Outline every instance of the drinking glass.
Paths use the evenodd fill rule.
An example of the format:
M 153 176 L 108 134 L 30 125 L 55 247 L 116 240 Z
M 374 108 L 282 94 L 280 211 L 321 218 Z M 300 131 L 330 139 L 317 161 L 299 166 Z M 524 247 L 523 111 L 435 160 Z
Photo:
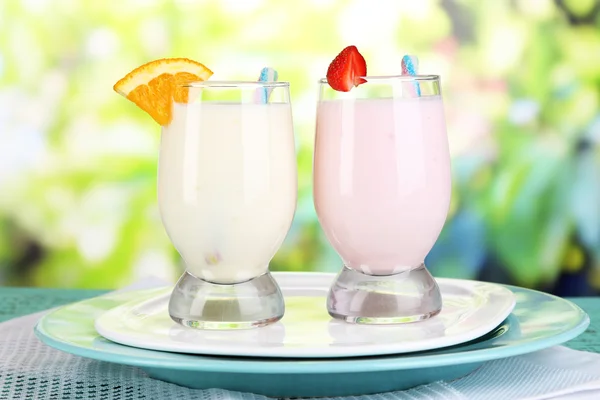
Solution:
M 320 82 L 320 95 L 318 103 L 314 157 L 314 202 L 319 221 L 329 242 L 343 260 L 343 266 L 329 292 L 326 306 L 331 316 L 353 323 L 384 324 L 412 322 L 433 317 L 441 311 L 442 303 L 438 285 L 425 266 L 424 259 L 438 238 L 447 216 L 451 194 L 450 160 L 439 76 L 398 76 L 362 77 L 366 82 L 348 92 L 334 91 L 323 78 Z
M 257 82 L 205 81 L 182 86 L 176 90 L 186 92 L 187 103 L 173 103 L 171 123 L 162 129 L 158 173 L 158 203 L 163 224 L 170 239 L 184 261 L 186 269 L 173 290 L 169 303 L 169 314 L 174 321 L 188 327 L 207 329 L 240 329 L 263 326 L 277 321 L 284 315 L 284 302 L 279 288 L 269 272 L 269 262 L 281 245 L 290 227 L 295 212 L 297 192 L 296 158 L 288 82 Z

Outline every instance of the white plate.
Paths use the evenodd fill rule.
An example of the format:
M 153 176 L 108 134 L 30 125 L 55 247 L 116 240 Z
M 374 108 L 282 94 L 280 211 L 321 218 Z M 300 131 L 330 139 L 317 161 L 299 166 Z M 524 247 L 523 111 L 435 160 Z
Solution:
M 286 303 L 285 317 L 277 323 L 266 327 L 248 330 L 220 331 L 197 330 L 180 326 L 170 319 L 167 309 L 171 288 L 166 288 L 162 291 L 149 297 L 140 292 L 140 299 L 118 306 L 100 316 L 95 322 L 95 327 L 99 334 L 114 342 L 140 348 L 172 352 L 196 354 L 263 357 L 313 358 L 350 357 L 406 353 L 440 348 L 460 344 L 481 337 L 503 322 L 515 306 L 515 295 L 508 289 L 499 285 L 475 281 L 448 279 L 437 279 L 443 297 L 443 309 L 439 315 L 429 320 L 409 324 L 389 326 L 373 326 L 348 324 L 331 318 L 325 309 L 325 298 L 335 275 L 322 273 L 273 273 L 283 292 Z

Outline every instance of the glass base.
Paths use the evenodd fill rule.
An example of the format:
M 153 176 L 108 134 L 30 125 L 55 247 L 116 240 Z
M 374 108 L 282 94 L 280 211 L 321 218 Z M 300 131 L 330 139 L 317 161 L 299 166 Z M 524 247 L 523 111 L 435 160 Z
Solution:
M 186 271 L 177 283 L 171 295 L 169 303 L 169 314 L 174 321 L 189 328 L 223 330 L 246 329 L 264 326 L 278 321 L 283 317 L 285 308 L 283 296 L 277 284 L 269 272 L 245 282 L 233 284 L 216 284 L 200 279 Z
M 430 318 L 438 314 L 443 306 L 438 285 L 423 263 L 421 265 L 413 269 L 392 275 L 368 275 L 344 266 L 330 289 L 327 301 L 327 307 L 329 314 L 333 317 L 350 323 L 365 324 L 397 324 L 414 322 Z

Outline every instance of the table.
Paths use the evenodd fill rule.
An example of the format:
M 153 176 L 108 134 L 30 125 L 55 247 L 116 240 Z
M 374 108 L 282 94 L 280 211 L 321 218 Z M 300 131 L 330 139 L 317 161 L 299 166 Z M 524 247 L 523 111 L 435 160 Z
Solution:
M 0 323 L 13 318 L 36 312 L 100 295 L 107 292 L 102 290 L 62 289 L 10 288 L 0 288 Z M 600 353 L 600 297 L 569 298 L 590 315 L 591 323 L 587 330 L 582 335 L 564 344 L 572 349 Z

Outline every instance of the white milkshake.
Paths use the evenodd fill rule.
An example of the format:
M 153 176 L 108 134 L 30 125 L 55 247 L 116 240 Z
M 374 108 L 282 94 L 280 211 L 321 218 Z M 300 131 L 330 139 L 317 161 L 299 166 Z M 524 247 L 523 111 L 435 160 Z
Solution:
M 252 104 L 199 102 L 188 104 L 173 104 L 173 119 L 162 131 L 158 176 L 158 194 L 161 217 L 170 239 L 183 258 L 188 271 L 199 278 L 213 283 L 228 284 L 244 282 L 267 272 L 268 264 L 282 243 L 290 227 L 295 210 L 297 191 L 297 176 L 291 108 L 289 103 Z

